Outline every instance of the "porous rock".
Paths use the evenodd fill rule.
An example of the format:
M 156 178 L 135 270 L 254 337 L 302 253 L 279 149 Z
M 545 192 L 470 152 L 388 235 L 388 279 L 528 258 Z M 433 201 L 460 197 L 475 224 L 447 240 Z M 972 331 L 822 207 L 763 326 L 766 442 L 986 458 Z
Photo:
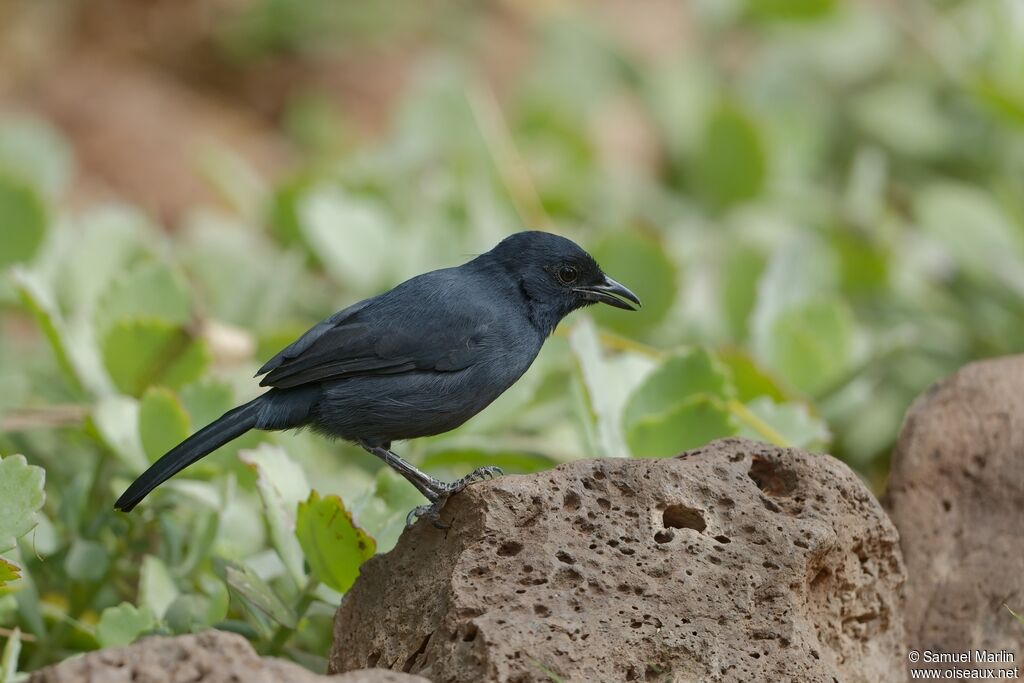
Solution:
M 404 533 L 394 551 L 371 559 L 337 611 L 330 671 L 376 666 L 421 674 L 436 682 L 732 681 L 775 680 L 870 682 L 902 680 L 903 632 L 900 591 L 905 578 L 896 531 L 875 499 L 846 466 L 830 457 L 730 438 L 668 460 L 604 459 L 574 462 L 544 473 L 505 477 L 475 485 L 451 499 L 441 515 L 452 527 L 441 531 L 422 520 Z
M 902 549 L 911 580 L 907 584 L 905 619 L 909 649 L 959 653 L 967 650 L 1010 651 L 1019 662 L 1024 653 L 1024 626 L 1007 610 L 1024 611 L 1024 355 L 970 364 L 937 384 L 917 399 L 907 413 L 894 455 L 885 504 L 900 533 Z
M 29 683 L 326 683 L 430 683 L 427 679 L 386 671 L 356 671 L 340 676 L 323 676 L 315 674 L 296 664 L 282 660 L 258 657 L 246 639 L 239 635 L 222 631 L 210 630 L 198 634 L 173 637 L 149 637 L 129 646 L 98 651 L 39 670 L 29 678 Z

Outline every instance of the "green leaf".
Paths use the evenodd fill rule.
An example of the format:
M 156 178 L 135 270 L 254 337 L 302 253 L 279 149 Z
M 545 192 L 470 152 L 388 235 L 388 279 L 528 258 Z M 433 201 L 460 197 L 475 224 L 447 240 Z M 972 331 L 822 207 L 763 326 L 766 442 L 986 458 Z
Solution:
M 31 186 L 7 176 L 0 174 L 0 243 L 3 247 L 0 251 L 0 269 L 13 263 L 28 261 L 33 257 L 41 244 L 45 235 L 48 219 L 43 201 Z
M 956 264 L 981 277 L 989 278 L 1013 268 L 1020 269 L 1020 262 L 1024 255 L 1024 239 L 1019 228 L 1010 219 L 989 193 L 967 184 L 942 181 L 933 183 L 921 190 L 916 196 L 914 208 L 917 220 L 927 233 L 942 245 Z
M 52 198 L 58 197 L 70 179 L 72 168 L 72 154 L 67 143 L 55 129 L 39 118 L 5 117 L 0 123 L 0 173 L 20 179 L 34 187 L 42 196 Z
M 746 6 L 747 14 L 754 20 L 809 21 L 818 20 L 830 14 L 835 8 L 836 0 L 747 0 Z
M 20 567 L 0 557 L 0 589 L 6 584 L 17 580 L 21 578 Z
M 23 304 L 33 316 L 49 343 L 58 364 L 73 387 L 81 387 L 85 384 L 78 367 L 74 364 L 71 350 L 73 346 L 70 342 L 67 328 L 58 310 L 51 291 L 34 272 L 15 268 L 12 278 L 16 289 Z
M 179 395 L 191 419 L 191 424 L 200 427 L 211 423 L 234 406 L 234 393 L 230 385 L 221 381 L 208 378 L 203 378 L 181 388 Z
M 232 589 L 252 606 L 281 625 L 287 628 L 294 628 L 297 622 L 296 616 L 292 610 L 271 587 L 250 568 L 240 563 L 230 562 L 225 566 L 225 574 L 228 585 Z
M 102 442 L 125 464 L 136 474 L 141 473 L 150 464 L 144 453 L 139 433 L 139 422 L 140 408 L 138 400 L 119 394 L 114 394 L 100 399 L 94 407 L 88 421 Z
M 179 399 L 171 390 L 161 387 L 149 387 L 141 400 L 139 407 L 138 428 L 144 451 L 150 462 L 153 462 L 190 435 L 189 417 Z
M 760 367 L 750 354 L 740 349 L 724 349 L 717 352 L 716 357 L 719 362 L 728 369 L 732 384 L 735 389 L 737 399 L 745 403 L 762 396 L 768 397 L 777 402 L 785 402 L 789 397 L 774 377 Z
M 154 629 L 156 625 L 156 620 L 148 607 L 138 608 L 128 602 L 122 602 L 119 606 L 104 608 L 96 628 L 97 639 L 102 647 L 106 648 L 126 646 L 134 642 L 142 635 Z
M 830 433 L 826 425 L 822 420 L 811 415 L 806 405 L 797 403 L 777 403 L 767 396 L 763 396 L 748 403 L 747 407 L 750 412 L 770 426 L 785 439 L 787 446 L 815 450 L 822 448 L 830 440 Z M 744 422 L 738 435 L 757 440 L 768 441 L 763 434 Z
M 627 432 L 627 438 L 634 457 L 671 457 L 683 451 L 702 446 L 714 439 L 735 435 L 738 429 L 736 421 L 725 405 L 718 398 L 706 394 L 694 396 L 666 412 L 642 417 L 633 422 Z
M 177 597 L 169 606 L 163 618 L 173 633 L 180 634 L 197 632 L 208 628 L 221 619 L 210 619 L 214 612 L 213 603 L 207 596 L 195 594 L 186 594 Z
M 899 82 L 887 81 L 859 95 L 854 102 L 851 113 L 860 126 L 881 142 L 899 154 L 911 157 L 932 158 L 941 155 L 955 143 L 957 133 L 952 120 L 947 119 L 945 111 L 937 96 L 928 90 L 926 85 L 920 82 Z
M 142 211 L 124 206 L 107 204 L 78 213 L 73 223 L 58 223 L 55 227 L 59 229 L 53 241 L 56 247 L 48 265 L 57 299 L 65 311 L 86 313 L 91 311 L 112 280 L 148 257 L 162 236 Z
M 102 339 L 101 348 L 103 360 L 111 377 L 118 389 L 133 396 L 139 396 L 149 385 L 160 384 L 173 388 L 177 388 L 199 377 L 209 363 L 210 353 L 205 343 L 200 339 L 195 339 L 183 328 L 163 321 L 147 319 L 136 319 L 117 322 Z
M 748 330 L 748 321 L 756 303 L 758 282 L 765 267 L 765 259 L 759 250 L 738 243 L 730 245 L 721 267 L 719 283 L 720 299 L 726 325 L 732 340 L 741 341 L 746 337 Z
M 112 280 L 101 295 L 97 305 L 96 322 L 98 330 L 104 332 L 116 322 L 127 319 L 142 318 L 151 318 L 182 326 L 189 321 L 191 300 L 187 284 L 180 273 L 159 262 L 149 262 L 137 266 L 128 272 Z
M 351 515 L 346 509 L 341 499 L 334 495 L 321 499 L 317 492 L 313 490 L 307 500 L 299 505 L 296 523 L 296 534 L 312 573 L 320 582 L 339 592 L 346 592 L 358 575 L 361 564 L 375 554 L 376 542 L 353 522 Z
M 153 555 L 147 555 L 143 558 L 139 581 L 139 603 L 148 609 L 158 619 L 162 618 L 170 606 L 180 594 L 178 587 L 167 565 L 159 558 Z
M 303 237 L 331 276 L 340 283 L 357 289 L 378 286 L 392 278 L 394 259 L 382 259 L 366 258 L 366 254 L 385 253 L 393 246 L 395 237 L 393 223 L 382 205 L 375 201 L 349 195 L 331 186 L 311 190 L 303 196 L 298 205 L 298 213 Z M 359 244 L 359 249 L 353 249 L 353 244 Z
M 429 470 L 441 468 L 460 471 L 470 471 L 479 467 L 490 465 L 498 466 L 507 473 L 531 473 L 549 469 L 557 464 L 553 459 L 543 454 L 520 451 L 478 449 L 469 448 L 447 448 L 426 454 L 420 461 L 420 466 L 424 469 Z
M 621 391 L 621 385 L 613 384 L 610 380 L 612 374 L 603 354 L 595 326 L 589 317 L 582 317 L 570 330 L 569 340 L 584 391 L 586 424 L 592 424 L 594 435 L 594 446 L 602 457 L 627 457 L 628 449 L 622 431 L 620 405 L 615 391 Z
M 21 651 L 21 633 L 20 629 L 16 628 L 7 637 L 3 651 L 0 655 L 0 683 L 14 683 L 18 668 L 18 663 Z M 2 585 L 2 578 L 0 578 L 0 585 Z
M 64 568 L 69 578 L 80 581 L 97 581 L 104 576 L 109 565 L 110 559 L 105 547 L 99 542 L 78 538 L 73 541 L 64 563 Z
M 723 209 L 756 198 L 762 191 L 765 182 L 767 161 L 760 135 L 753 121 L 743 112 L 731 105 L 723 105 L 711 114 L 707 122 L 700 147 L 688 170 L 692 176 L 695 190 L 712 209 Z
M 644 304 L 640 310 L 628 313 L 608 306 L 600 305 L 592 307 L 590 311 L 599 325 L 631 336 L 641 335 L 655 326 L 664 319 L 676 298 L 677 290 L 678 269 L 668 256 L 664 246 L 651 238 L 633 232 L 618 232 L 610 234 L 595 245 L 591 253 L 605 272 L 634 291 Z
M 43 468 L 29 465 L 23 455 L 11 455 L 0 460 L 0 553 L 14 547 L 18 538 L 32 530 L 37 524 L 36 514 L 42 507 L 45 501 L 44 483 L 45 475 Z
M 764 349 L 764 361 L 791 385 L 801 392 L 811 395 L 826 389 L 839 378 L 850 365 L 853 348 L 854 322 L 849 308 L 840 300 L 814 301 L 780 314 L 771 325 Z
M 696 395 L 709 395 L 721 400 L 731 398 L 735 392 L 730 381 L 728 370 L 705 348 L 695 348 L 667 358 L 646 379 L 631 396 L 626 406 L 623 419 L 628 428 L 643 419 L 665 414 L 680 404 L 689 401 Z
M 282 448 L 268 445 L 263 445 L 255 449 L 239 452 L 239 458 L 257 473 L 257 490 L 261 499 L 273 546 L 295 584 L 300 587 L 305 584 L 306 578 L 303 566 L 303 552 L 295 535 L 296 525 L 295 512 L 298 505 L 310 492 L 310 486 L 301 467 L 290 458 Z

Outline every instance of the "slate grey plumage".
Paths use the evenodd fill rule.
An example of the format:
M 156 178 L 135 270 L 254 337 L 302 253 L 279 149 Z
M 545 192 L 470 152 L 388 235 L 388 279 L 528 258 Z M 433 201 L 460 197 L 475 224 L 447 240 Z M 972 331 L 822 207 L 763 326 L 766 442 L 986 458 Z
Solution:
M 497 468 L 482 468 L 455 483 L 444 483 L 414 468 L 390 450 L 392 441 L 444 433 L 458 426 L 482 410 L 520 378 L 536 358 L 544 342 L 565 314 L 598 301 L 629 310 L 640 301 L 633 293 L 604 274 L 591 256 L 570 240 L 548 233 L 532 231 L 513 234 L 488 252 L 464 264 L 419 275 L 378 296 L 356 303 L 319 323 L 271 359 L 256 373 L 269 391 L 219 418 L 168 452 L 130 486 L 114 506 L 128 512 L 156 486 L 225 443 L 252 429 L 277 430 L 309 426 L 320 433 L 358 443 L 399 471 L 431 501 L 413 512 L 438 522 L 437 514 L 447 497 L 476 479 L 493 476 Z

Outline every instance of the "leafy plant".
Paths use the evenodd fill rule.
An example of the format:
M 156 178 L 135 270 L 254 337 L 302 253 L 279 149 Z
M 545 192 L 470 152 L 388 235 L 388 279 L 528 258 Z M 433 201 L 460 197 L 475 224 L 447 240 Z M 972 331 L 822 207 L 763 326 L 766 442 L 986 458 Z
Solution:
M 721 436 L 741 435 L 781 445 L 827 450 L 880 483 L 905 408 L 929 383 L 972 359 L 1024 349 L 1024 200 L 1024 100 L 1020 91 L 1020 28 L 1008 3 L 846 4 L 820 0 L 752 0 L 688 5 L 689 40 L 639 46 L 607 21 L 575 11 L 529 14 L 534 60 L 495 97 L 478 77 L 462 45 L 418 69 L 379 141 L 355 146 L 331 126 L 346 117 L 326 93 L 304 93 L 291 107 L 286 129 L 309 154 L 277 187 L 265 188 L 251 168 L 230 152 L 207 150 L 198 162 L 222 203 L 189 211 L 171 230 L 129 206 L 67 202 L 74 158 L 62 136 L 39 120 L 0 118 L 0 456 L 0 630 L 9 637 L 0 664 L 0 681 L 83 651 L 129 642 L 148 633 L 184 633 L 214 626 L 243 633 L 260 648 L 323 669 L 333 610 L 369 555 L 392 548 L 419 494 L 361 449 L 300 433 L 251 433 L 183 472 L 128 516 L 110 508 L 127 483 L 170 446 L 258 391 L 251 377 L 260 363 L 330 312 L 424 270 L 458 263 L 524 225 L 563 232 L 589 247 L 609 273 L 638 291 L 646 306 L 635 315 L 589 309 L 572 317 L 554 335 L 531 370 L 483 413 L 451 433 L 400 445 L 401 453 L 438 476 L 455 477 L 486 463 L 525 473 L 584 457 L 666 457 Z M 237 16 L 213 41 L 230 61 L 300 52 L 310 45 L 355 44 L 366 35 L 476 34 L 471 18 L 379 12 L 376 21 L 321 2 L 291 6 L 269 0 Z

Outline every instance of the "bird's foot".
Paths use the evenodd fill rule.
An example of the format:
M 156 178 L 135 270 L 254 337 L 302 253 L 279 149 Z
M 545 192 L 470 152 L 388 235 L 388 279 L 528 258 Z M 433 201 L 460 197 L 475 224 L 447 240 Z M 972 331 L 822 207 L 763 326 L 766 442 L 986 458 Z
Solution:
M 441 521 L 440 512 L 449 497 L 461 491 L 471 484 L 480 481 L 492 479 L 505 473 L 499 466 L 485 466 L 477 469 L 465 476 L 451 483 L 443 483 L 435 493 L 430 504 L 416 507 L 407 515 L 406 526 L 411 526 L 421 517 L 428 519 L 435 528 L 446 529 L 450 526 Z
M 441 521 L 440 516 L 440 511 L 447 499 L 447 497 L 436 499 L 432 504 L 418 506 L 409 512 L 406 519 L 406 528 L 413 526 L 418 519 L 422 517 L 428 519 L 435 528 L 442 529 L 446 529 L 451 526 Z
M 459 492 L 471 484 L 480 481 L 493 479 L 496 477 L 504 474 L 503 470 L 499 467 L 495 466 L 485 466 L 477 469 L 458 480 L 449 484 L 449 495 Z

